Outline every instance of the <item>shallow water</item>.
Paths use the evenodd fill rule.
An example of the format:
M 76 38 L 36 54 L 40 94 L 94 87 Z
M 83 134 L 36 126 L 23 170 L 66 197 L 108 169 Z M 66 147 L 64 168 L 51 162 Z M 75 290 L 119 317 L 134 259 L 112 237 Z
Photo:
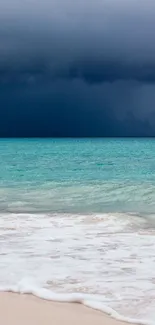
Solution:
M 122 140 L 41 140 L 6 140 L 0 141 L 0 285 L 1 289 L 38 291 L 42 297 L 43 288 L 50 290 L 52 299 L 54 293 L 59 293 L 60 301 L 63 294 L 71 293 L 62 297 L 73 297 L 73 293 L 82 293 L 81 299 L 87 299 L 88 305 L 93 298 L 104 309 L 108 306 L 129 319 L 143 320 L 145 324 L 154 324 L 155 320 L 154 306 L 155 302 L 155 189 L 155 140 L 138 139 Z

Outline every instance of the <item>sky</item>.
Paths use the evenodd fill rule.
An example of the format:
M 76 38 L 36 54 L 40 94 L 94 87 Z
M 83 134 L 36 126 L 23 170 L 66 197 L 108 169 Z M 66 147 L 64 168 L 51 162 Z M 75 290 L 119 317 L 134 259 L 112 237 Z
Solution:
M 0 137 L 84 137 L 155 136 L 155 37 L 154 33 L 155 27 L 155 0 L 149 0 L 50 0 L 0 0 Z

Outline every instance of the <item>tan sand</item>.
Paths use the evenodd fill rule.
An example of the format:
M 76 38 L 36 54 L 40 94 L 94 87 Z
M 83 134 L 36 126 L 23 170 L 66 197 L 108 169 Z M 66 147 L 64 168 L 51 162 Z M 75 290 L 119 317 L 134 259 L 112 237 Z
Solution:
M 34 297 L 30 295 L 21 295 L 9 293 L 0 293 L 0 325 L 63 325 L 124 325 L 128 325 L 123 322 L 117 321 L 100 312 L 91 309 L 86 307 L 79 304 L 59 303 L 52 302 L 39 299 Z

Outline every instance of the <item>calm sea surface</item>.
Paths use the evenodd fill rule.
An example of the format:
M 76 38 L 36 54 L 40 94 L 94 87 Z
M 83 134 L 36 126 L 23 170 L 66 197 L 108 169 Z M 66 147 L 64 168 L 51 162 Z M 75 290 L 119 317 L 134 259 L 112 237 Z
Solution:
M 114 309 L 117 313 L 130 319 L 142 320 L 145 324 L 155 324 L 155 139 L 112 139 L 60 140 L 48 139 L 28 140 L 0 140 L 0 289 L 24 292 L 28 291 L 50 299 L 71 300 L 85 300 L 87 304 L 98 304 L 98 308 L 106 311 L 107 306 Z

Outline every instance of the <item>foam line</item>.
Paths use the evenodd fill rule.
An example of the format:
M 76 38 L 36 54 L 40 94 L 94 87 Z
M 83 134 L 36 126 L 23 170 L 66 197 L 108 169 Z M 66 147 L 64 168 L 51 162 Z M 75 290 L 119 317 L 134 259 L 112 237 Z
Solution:
M 23 294 L 31 294 L 37 297 L 42 299 L 56 302 L 67 303 L 79 303 L 84 305 L 87 307 L 103 312 L 108 315 L 115 319 L 128 323 L 142 325 L 154 325 L 153 322 L 134 319 L 126 317 L 125 317 L 121 315 L 111 308 L 107 306 L 105 306 L 101 300 L 98 300 L 100 296 L 91 295 L 80 293 L 58 294 L 51 291 L 47 289 L 34 287 L 30 286 L 26 286 L 25 284 L 19 283 L 19 284 L 15 286 L 5 287 L 1 286 L 0 288 L 0 292 L 9 292 Z

